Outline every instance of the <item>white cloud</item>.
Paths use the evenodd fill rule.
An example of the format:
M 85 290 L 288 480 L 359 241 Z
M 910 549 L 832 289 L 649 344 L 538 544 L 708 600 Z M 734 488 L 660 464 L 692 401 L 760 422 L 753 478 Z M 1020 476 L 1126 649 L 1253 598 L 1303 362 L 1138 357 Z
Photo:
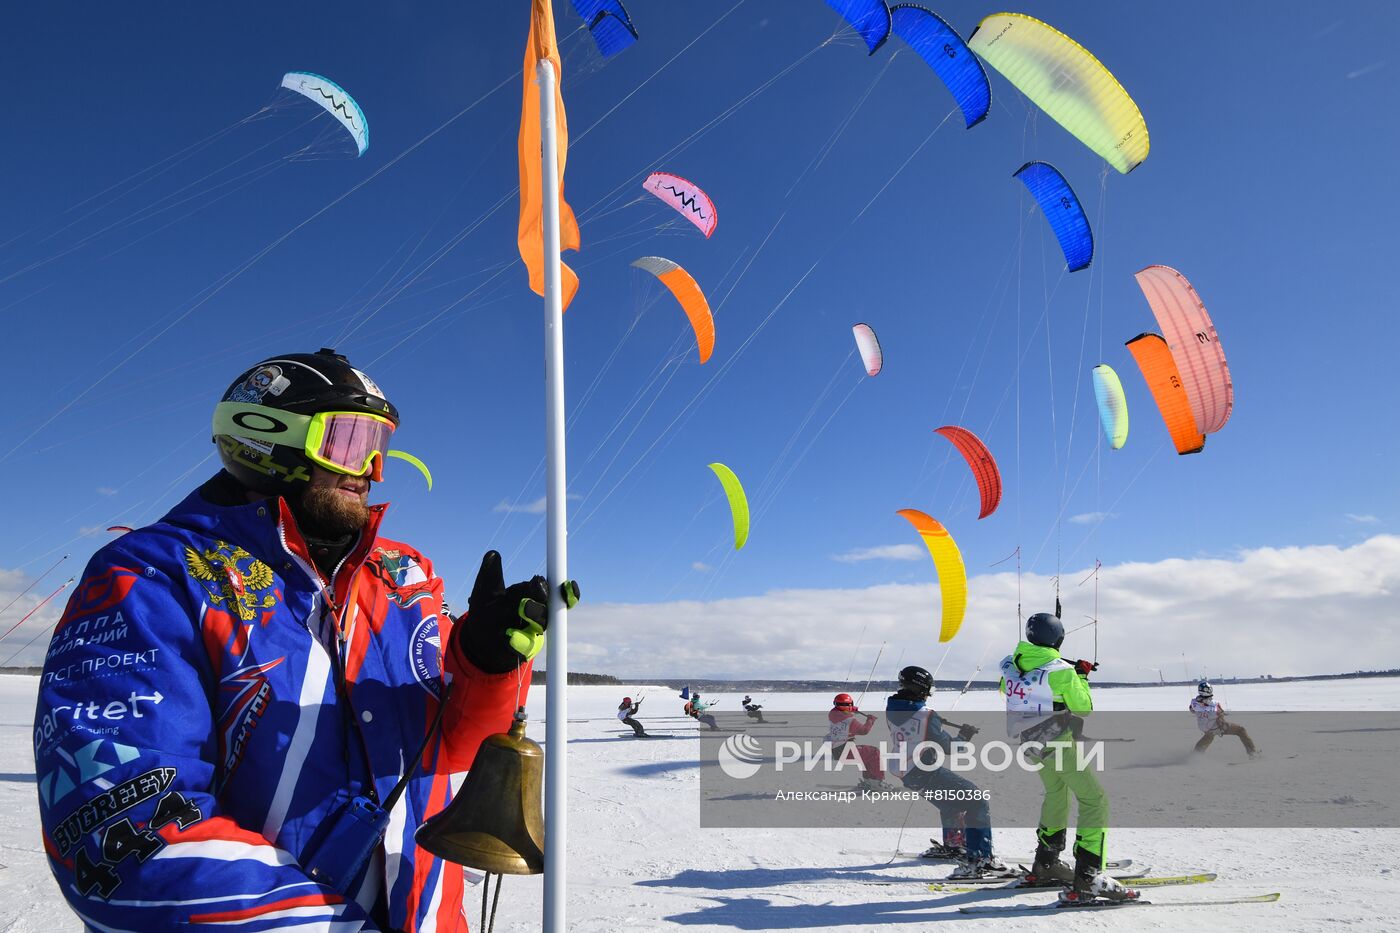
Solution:
M 1115 513 L 1107 512 L 1089 512 L 1075 515 L 1070 517 L 1068 521 L 1075 524 L 1097 524 L 1111 518 L 1115 517 Z
M 910 561 L 922 559 L 927 556 L 927 551 L 919 546 L 912 544 L 898 544 L 856 549 L 841 554 L 831 555 L 831 559 L 840 562 L 853 563 L 874 560 L 891 560 Z
M 1327 673 L 1396 666 L 1400 653 L 1400 617 L 1395 604 L 1400 588 L 1400 535 L 1378 535 L 1351 547 L 1313 546 L 1253 549 L 1228 558 L 1177 559 L 1103 566 L 1099 586 L 1099 652 L 1103 679 L 1141 680 L 1144 667 L 1179 666 L 1183 651 L 1195 666 L 1237 675 Z M 938 592 L 929 584 L 886 584 L 854 589 L 796 589 L 704 602 L 581 604 L 578 631 L 588 631 L 587 669 L 625 676 L 703 676 L 723 671 L 740 676 L 840 679 L 852 665 L 867 670 L 884 642 L 879 678 L 906 664 L 938 665 L 943 649 L 936 644 Z M 977 575 L 969 581 L 969 611 L 940 676 L 967 677 L 985 653 L 984 675 L 1019 638 L 1018 587 L 1015 573 Z M 1050 576 L 1024 575 L 1020 586 L 1025 614 L 1053 607 L 1054 585 Z M 1067 621 L 1094 613 L 1093 587 L 1061 591 Z M 1070 658 L 1093 652 L 1093 627 L 1069 636 L 1064 649 Z M 1080 579 L 1093 568 L 1065 569 L 1064 579 Z M 651 624 L 656 617 L 668 619 L 664 628 Z M 855 649 L 863 626 L 866 630 L 859 653 Z M 680 641 L 677 631 L 699 633 Z
M 81 526 L 78 530 L 79 536 L 89 536 L 101 531 L 105 531 L 108 526 L 104 525 L 93 525 L 91 526 Z
M 1344 516 L 1348 521 L 1359 524 L 1380 524 L 1380 520 L 1377 516 L 1368 514 L 1361 514 L 1345 513 Z
M 1382 68 L 1386 65 L 1386 61 L 1379 61 L 1349 72 L 1345 76 L 1346 79 L 1351 80 L 1358 78 L 1376 71 Z
M 542 514 L 546 511 L 546 497 L 540 497 L 539 499 L 526 503 L 511 503 L 506 500 L 499 502 L 493 509 L 493 513 L 509 513 Z
M 117 494 L 118 490 L 113 487 L 98 487 L 96 490 L 97 493 L 104 496 L 112 496 Z
M 1234 675 L 1328 673 L 1396 666 L 1400 657 L 1400 535 L 1379 534 L 1352 546 L 1259 547 L 1224 558 L 1181 558 L 1103 566 L 1100 574 L 1098 602 L 1100 678 L 1107 680 L 1153 679 L 1152 667 L 1179 671 L 1184 652 L 1193 668 Z M 879 679 L 908 663 L 937 667 L 944 651 L 936 642 L 938 594 L 932 581 L 924 584 L 885 584 L 851 589 L 791 589 L 711 601 L 682 600 L 660 603 L 582 603 L 570 614 L 577 622 L 570 652 L 579 668 L 627 676 L 704 676 L 726 671 L 737 677 L 841 679 L 851 667 L 867 671 L 880 651 Z M 969 677 L 981 658 L 985 678 L 1019 637 L 1018 593 L 1026 614 L 1053 607 L 1054 587 L 1051 577 L 1027 574 L 1018 585 L 1014 572 L 971 577 L 968 615 L 939 676 L 949 678 Z M 54 599 L 5 642 L 0 658 L 54 624 L 62 610 L 62 596 Z M 1063 588 L 1064 615 L 1071 629 L 1095 611 L 1093 587 Z M 19 570 L 0 570 L 0 607 L 19 595 L 33 578 Z M 1093 653 L 1093 628 L 1070 634 L 1063 650 L 1071 658 Z M 5 617 L 18 619 L 54 587 L 45 583 L 21 597 Z M 12 664 L 41 663 L 46 640 L 41 636 Z M 1086 568 L 1065 568 L 1064 580 L 1078 580 L 1091 572 Z
M 702 573 L 706 573 L 713 569 L 710 565 L 700 561 L 696 561 L 692 563 L 692 570 Z
M 546 513 L 547 500 L 545 496 L 529 502 L 512 503 L 504 499 L 492 508 L 493 513 L 516 513 L 538 515 Z M 581 498 L 581 494 L 571 493 L 566 495 L 567 500 L 576 500 Z

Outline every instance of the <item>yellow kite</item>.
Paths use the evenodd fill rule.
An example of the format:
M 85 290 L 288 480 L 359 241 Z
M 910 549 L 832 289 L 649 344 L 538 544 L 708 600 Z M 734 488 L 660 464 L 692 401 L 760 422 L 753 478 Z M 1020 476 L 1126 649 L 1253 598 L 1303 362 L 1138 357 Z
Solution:
M 938 574 L 942 599 L 942 615 L 939 642 L 948 642 L 957 634 L 963 621 L 967 602 L 966 572 L 959 550 L 947 530 L 938 522 L 923 512 L 913 509 L 901 509 L 898 513 L 912 524 L 919 533 L 930 553 Z

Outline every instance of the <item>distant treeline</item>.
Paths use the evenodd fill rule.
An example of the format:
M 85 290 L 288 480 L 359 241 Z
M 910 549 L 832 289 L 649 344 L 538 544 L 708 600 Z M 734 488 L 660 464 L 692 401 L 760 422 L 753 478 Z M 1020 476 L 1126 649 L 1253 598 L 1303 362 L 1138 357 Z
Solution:
M 622 683 L 616 677 L 609 675 L 578 672 L 569 672 L 568 677 L 568 685 L 614 685 Z M 547 672 L 535 669 L 532 673 L 531 681 L 532 685 L 541 685 L 546 683 Z
M 736 680 L 659 678 L 638 677 L 625 679 L 624 683 L 662 685 L 678 691 L 687 686 L 693 691 L 713 693 L 850 692 L 864 685 L 828 680 Z M 1400 668 L 1377 671 L 1361 671 L 1339 674 L 1284 676 L 1262 675 L 1251 678 L 1211 678 L 1212 683 L 1228 685 L 1238 684 L 1319 681 L 1400 676 Z M 1093 678 L 1094 686 L 1132 688 L 1166 686 L 1196 687 L 1196 679 L 1152 682 L 1120 682 Z M 898 689 L 897 681 L 872 681 L 866 689 L 868 693 L 892 693 Z M 936 688 L 941 691 L 961 691 L 967 681 L 936 681 Z M 968 690 L 996 690 L 999 686 L 999 680 L 973 681 Z M 613 678 L 599 683 L 620 682 Z

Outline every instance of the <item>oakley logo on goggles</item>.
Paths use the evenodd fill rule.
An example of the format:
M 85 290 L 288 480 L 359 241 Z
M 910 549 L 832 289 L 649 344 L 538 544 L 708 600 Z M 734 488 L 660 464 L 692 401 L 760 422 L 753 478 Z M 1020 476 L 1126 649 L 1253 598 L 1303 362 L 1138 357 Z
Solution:
M 216 435 L 230 435 L 267 443 L 302 448 L 309 459 L 318 465 L 334 472 L 356 476 L 369 475 L 372 480 L 381 482 L 383 458 L 388 452 L 389 440 L 395 429 L 394 423 L 384 416 L 361 412 L 322 412 L 312 415 L 302 415 L 252 403 L 222 402 L 216 406 L 212 428 Z

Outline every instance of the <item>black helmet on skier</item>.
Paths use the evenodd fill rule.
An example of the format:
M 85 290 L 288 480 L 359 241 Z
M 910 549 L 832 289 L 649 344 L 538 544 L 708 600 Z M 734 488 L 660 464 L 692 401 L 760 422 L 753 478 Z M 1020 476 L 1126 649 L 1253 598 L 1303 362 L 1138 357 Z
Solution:
M 315 353 L 295 353 L 267 358 L 242 373 L 227 389 L 214 412 L 213 435 L 224 469 L 245 487 L 258 493 L 296 497 L 310 480 L 313 465 L 334 472 L 380 480 L 389 439 L 399 423 L 399 414 L 375 383 L 333 350 L 324 348 Z
M 1056 649 L 1061 646 L 1065 634 L 1062 622 L 1055 614 L 1042 612 L 1031 615 L 1027 621 L 1025 629 L 1025 636 L 1027 641 L 1034 645 Z
M 909 666 L 902 669 L 899 673 L 899 684 L 901 688 L 914 690 L 927 696 L 933 692 L 934 686 L 933 675 L 927 670 L 918 666 Z
M 1213 697 L 1213 686 L 1207 681 L 1201 681 L 1198 686 L 1198 695 L 1204 697 Z

